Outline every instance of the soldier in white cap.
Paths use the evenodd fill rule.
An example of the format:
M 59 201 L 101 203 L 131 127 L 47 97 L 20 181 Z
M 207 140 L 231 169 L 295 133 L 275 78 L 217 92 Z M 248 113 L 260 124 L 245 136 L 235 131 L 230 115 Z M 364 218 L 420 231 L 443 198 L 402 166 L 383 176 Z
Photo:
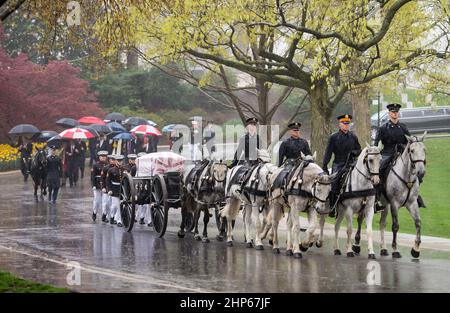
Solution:
M 108 171 L 113 165 L 115 161 L 113 155 L 109 155 L 107 156 L 108 160 L 108 164 L 106 164 L 103 168 L 101 173 L 102 177 L 102 190 L 103 194 L 102 199 L 102 222 L 108 223 L 108 218 L 111 218 L 110 212 L 111 204 L 111 197 L 108 193 L 108 186 L 106 182 L 106 179 Z
M 111 196 L 111 213 L 110 224 L 117 224 L 117 226 L 121 227 L 123 226 L 121 217 L 120 206 L 120 197 L 121 183 L 123 175 L 123 166 L 122 168 L 124 156 L 122 155 L 115 155 L 115 164 L 108 170 L 107 177 L 107 184 L 109 188 L 108 194 Z
M 103 169 L 107 164 L 107 159 L 108 151 L 98 151 L 99 162 L 93 164 L 91 171 L 91 181 L 93 188 L 94 199 L 93 200 L 93 209 L 92 218 L 95 223 L 96 220 L 97 212 L 102 209 L 102 204 L 103 192 L 102 194 L 103 184 L 102 173 Z

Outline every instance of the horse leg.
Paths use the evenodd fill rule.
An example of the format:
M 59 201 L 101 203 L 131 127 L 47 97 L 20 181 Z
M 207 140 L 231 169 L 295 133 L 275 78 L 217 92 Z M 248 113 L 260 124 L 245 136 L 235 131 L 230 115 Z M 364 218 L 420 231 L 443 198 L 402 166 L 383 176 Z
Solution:
M 306 240 L 300 243 L 300 250 L 306 252 L 314 241 L 314 234 L 316 229 L 317 219 L 317 214 L 314 207 L 310 207 L 307 212 L 308 216 L 308 221 L 309 225 L 307 230 L 306 231 Z
M 339 234 L 340 225 L 344 216 L 342 212 L 339 212 L 339 213 L 336 220 L 335 227 L 335 240 L 334 251 L 334 255 L 341 255 L 341 252 L 339 248 L 339 244 L 338 240 Z M 339 204 L 337 210 L 339 210 L 340 209 Z
M 372 232 L 373 223 L 374 211 L 375 199 L 373 196 L 373 201 L 368 201 L 366 204 L 365 210 L 366 224 L 366 228 L 368 247 L 368 255 L 369 259 L 375 259 L 375 255 L 373 247 L 373 230 Z M 363 214 L 358 215 L 358 226 L 360 232 L 360 218 L 361 220 L 363 219 L 359 217 Z
M 392 246 L 393 250 L 392 257 L 395 258 L 401 258 L 401 254 L 400 253 L 397 249 L 397 234 L 399 229 L 398 216 L 398 208 L 391 207 L 392 227 L 393 237 Z
M 380 230 L 381 244 L 381 248 L 380 255 L 383 256 L 387 256 L 389 255 L 386 244 L 385 235 L 386 222 L 387 218 L 389 212 L 390 204 L 387 204 L 385 209 L 381 212 L 380 223 Z
M 321 214 L 320 217 L 319 225 L 320 229 L 319 238 L 316 242 L 316 246 L 317 248 L 321 248 L 323 245 L 324 237 L 323 233 L 324 231 L 325 219 L 325 215 L 323 214 Z
M 293 251 L 292 232 L 292 218 L 291 213 L 292 209 L 288 212 L 287 216 L 286 227 L 287 225 L 286 240 L 286 254 L 287 256 L 291 256 L 293 255 Z
M 252 248 L 253 246 L 253 240 L 251 232 L 252 224 L 252 216 L 254 207 L 250 204 L 246 204 L 244 210 L 245 210 L 244 221 L 245 227 L 245 231 L 246 247 L 248 248 Z
M 414 245 L 412 249 L 411 250 L 411 254 L 413 258 L 419 258 L 420 254 L 421 234 L 421 220 L 419 212 L 419 208 L 417 202 L 418 201 L 413 201 L 407 208 L 410 214 L 414 221 L 416 230 L 416 237 Z
M 204 225 L 202 241 L 204 243 L 208 243 L 211 241 L 208 239 L 207 228 L 210 217 L 209 214 L 209 209 L 207 205 L 203 207 L 204 217 L 203 219 Z
M 292 236 L 293 254 L 295 258 L 301 258 L 302 256 L 300 250 L 300 235 L 299 214 L 299 210 L 297 209 L 298 205 L 294 205 L 296 206 L 290 206 L 294 209 L 291 209 L 290 213 L 292 223 L 291 230 Z
M 361 254 L 360 253 L 360 244 L 361 234 L 362 224 L 364 217 L 363 212 L 361 212 L 358 214 L 357 221 L 357 225 L 358 223 L 357 230 L 355 236 L 355 242 L 352 247 L 353 252 L 357 255 Z M 367 212 L 366 213 L 367 215 Z
M 260 217 L 259 208 L 254 206 L 253 209 L 253 213 L 255 221 L 255 246 L 257 250 L 264 250 L 264 249 L 260 235 L 262 228 Z
M 229 246 L 233 246 L 233 235 L 235 220 L 239 212 L 240 206 L 240 200 L 235 198 L 232 198 L 229 203 L 227 203 L 224 209 L 223 213 L 223 217 L 226 217 L 227 225 L 227 245 Z
M 187 210 L 184 205 L 183 207 L 182 205 L 181 213 L 182 217 L 180 227 L 180 229 L 177 234 L 179 238 L 184 238 L 185 236 L 185 225 Z
M 280 252 L 278 238 L 278 231 L 279 221 L 281 220 L 282 216 L 282 208 L 280 204 L 279 203 L 275 203 L 273 204 L 272 215 L 272 220 L 273 240 L 273 244 L 272 248 L 274 253 L 279 254 Z
M 347 257 L 354 257 L 354 253 L 352 250 L 352 230 L 353 232 L 352 224 L 352 220 L 353 210 L 349 208 L 347 208 L 345 212 L 345 215 L 347 223 L 347 247 L 346 249 Z
M 196 205 L 195 208 L 196 206 L 194 217 L 195 228 L 194 229 L 194 239 L 198 241 L 202 240 L 201 239 L 201 236 L 199 234 L 198 227 L 201 211 Z

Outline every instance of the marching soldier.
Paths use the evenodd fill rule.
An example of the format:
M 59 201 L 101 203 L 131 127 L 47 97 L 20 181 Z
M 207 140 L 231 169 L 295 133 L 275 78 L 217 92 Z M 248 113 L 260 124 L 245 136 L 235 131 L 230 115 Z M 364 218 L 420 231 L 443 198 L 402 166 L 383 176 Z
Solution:
M 109 194 L 108 193 L 109 189 L 107 183 L 106 184 L 106 179 L 108 171 L 113 165 L 115 161 L 112 155 L 107 155 L 108 162 L 103 168 L 101 173 L 102 177 L 102 222 L 108 223 L 108 216 L 110 217 L 110 221 L 113 222 L 111 214 L 111 198 Z
M 405 124 L 399 122 L 399 112 L 401 105 L 397 103 L 393 103 L 386 105 L 389 112 L 389 121 L 379 128 L 377 134 L 374 145 L 378 145 L 380 140 L 384 146 L 381 152 L 382 161 L 381 162 L 380 171 L 381 177 L 386 178 L 386 171 L 388 166 L 395 155 L 396 151 L 402 153 L 407 143 L 406 135 L 410 136 L 410 132 Z M 420 194 L 417 199 L 419 207 L 424 208 L 426 207 Z M 378 200 L 375 206 L 377 211 L 383 210 L 382 203 Z M 380 187 L 379 185 L 377 197 L 379 199 L 380 194 Z
M 329 214 L 330 218 L 335 216 L 335 208 L 339 190 L 340 181 L 343 174 L 345 166 L 350 164 L 356 156 L 360 155 L 361 149 L 357 136 L 349 130 L 352 117 L 350 114 L 345 114 L 337 117 L 339 123 L 339 131 L 331 135 L 326 149 L 323 161 L 323 167 L 324 171 L 328 172 L 328 163 L 330 162 L 332 154 L 334 154 L 334 159 L 332 167 L 332 174 L 339 173 L 337 178 L 332 184 L 332 189 L 330 193 L 330 206 L 331 210 Z
M 302 153 L 305 155 L 311 155 L 311 151 L 308 142 L 304 139 L 300 137 L 300 131 L 301 123 L 295 122 L 288 125 L 290 137 L 282 142 L 279 149 L 279 162 L 278 166 L 280 166 L 286 161 L 289 163 L 298 158 Z
M 241 164 L 245 162 L 249 162 L 251 164 L 256 162 L 257 158 L 257 149 L 259 149 L 260 145 L 259 135 L 257 133 L 257 129 L 258 119 L 254 117 L 252 118 L 248 118 L 245 123 L 247 133 L 240 138 L 238 147 L 234 155 L 234 159 L 230 167 L 230 168 Z
M 103 184 L 102 173 L 103 169 L 106 165 L 108 152 L 106 151 L 98 151 L 99 163 L 94 163 L 91 170 L 91 181 L 94 195 L 92 219 L 95 223 L 96 219 L 97 211 L 101 210 L 102 204 L 102 200 L 103 196 L 102 191 L 104 185 Z M 103 216 L 102 219 L 103 221 Z
M 136 161 L 137 155 L 135 154 L 128 154 L 127 156 L 128 162 L 129 163 L 123 166 L 124 170 L 125 171 L 126 171 L 131 174 L 130 175 L 134 177 L 136 174 Z
M 48 197 L 48 201 L 54 204 L 57 198 L 60 185 L 60 180 L 62 176 L 62 163 L 61 158 L 57 154 L 57 150 L 55 145 L 50 146 L 51 151 L 51 155 L 47 159 L 47 175 Z
M 122 227 L 122 222 L 120 208 L 120 197 L 121 183 L 123 175 L 123 169 L 122 164 L 124 157 L 123 155 L 116 155 L 114 164 L 108 170 L 106 180 L 107 185 L 109 189 L 108 193 L 111 197 L 111 213 L 110 224 L 117 224 L 117 226 Z

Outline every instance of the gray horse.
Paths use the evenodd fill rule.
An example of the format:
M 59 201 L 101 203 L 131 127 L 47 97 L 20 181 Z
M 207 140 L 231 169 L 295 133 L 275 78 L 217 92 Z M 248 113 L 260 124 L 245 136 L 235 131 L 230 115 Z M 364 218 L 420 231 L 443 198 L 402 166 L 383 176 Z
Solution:
M 207 231 L 207 226 L 210 218 L 209 209 L 212 206 L 216 207 L 218 203 L 224 201 L 225 195 L 225 181 L 228 168 L 226 164 L 222 160 L 218 161 L 214 160 L 203 161 L 207 163 L 201 171 L 196 175 L 190 172 L 197 170 L 194 166 L 187 169 L 184 179 L 184 189 L 182 213 L 182 220 L 178 234 L 181 239 L 185 236 L 186 219 L 188 215 L 193 215 L 194 238 L 205 243 L 209 242 Z M 201 211 L 205 217 L 203 219 L 204 227 L 201 238 L 198 231 L 198 225 Z
M 314 233 L 316 228 L 317 212 L 324 211 L 325 202 L 331 190 L 331 183 L 336 175 L 330 176 L 324 173 L 321 167 L 314 163 L 315 156 L 304 156 L 302 153 L 301 157 L 303 161 L 293 168 L 293 172 L 287 184 L 287 191 L 280 187 L 274 188 L 269 195 L 270 211 L 267 227 L 262 235 L 264 239 L 271 225 L 273 238 L 273 253 L 280 253 L 278 242 L 278 226 L 281 219 L 284 215 L 285 208 L 290 208 L 287 220 L 287 241 L 286 254 L 298 258 L 302 257 L 301 251 L 306 251 L 310 246 L 314 239 Z M 309 224 L 306 240 L 300 243 L 300 236 L 299 213 L 303 211 L 307 211 Z M 273 185 L 282 168 L 272 174 L 269 180 L 271 186 Z
M 227 246 L 233 246 L 233 226 L 241 207 L 241 203 L 245 204 L 243 209 L 245 239 L 248 248 L 252 248 L 255 241 L 256 250 L 263 250 L 263 246 L 259 236 L 262 230 L 260 215 L 260 208 L 264 208 L 267 197 L 268 177 L 278 167 L 270 163 L 271 160 L 269 151 L 260 149 L 258 152 L 258 165 L 253 167 L 248 178 L 242 185 L 232 178 L 239 173 L 243 165 L 236 166 L 228 172 L 227 179 L 226 193 L 227 197 L 226 204 L 221 213 L 221 218 L 226 218 L 227 226 Z M 253 217 L 255 221 L 254 232 L 252 221 Z M 263 209 L 261 213 L 264 215 L 268 212 Z M 253 235 L 255 239 L 253 242 Z
M 397 234 L 399 229 L 398 216 L 398 211 L 400 207 L 406 207 L 414 221 L 416 229 L 416 236 L 415 243 L 411 250 L 411 255 L 415 258 L 420 257 L 421 229 L 421 222 L 417 200 L 419 192 L 420 183 L 425 175 L 426 153 L 426 149 L 424 143 L 426 132 L 421 137 L 411 136 L 406 136 L 408 142 L 402 154 L 396 159 L 394 164 L 387 176 L 385 185 L 386 187 L 381 200 L 385 205 L 386 209 L 382 212 L 380 220 L 381 250 L 381 256 L 388 256 L 384 234 L 385 230 L 387 216 L 390 209 L 392 218 L 392 227 L 393 237 L 392 246 L 393 250 L 392 255 L 393 258 L 400 258 L 401 255 L 397 248 Z M 358 219 L 358 231 L 354 239 L 360 238 L 361 226 L 364 217 L 360 216 Z
M 351 243 L 352 227 L 352 219 L 354 214 L 362 215 L 366 217 L 367 231 L 367 236 L 369 256 L 370 259 L 375 259 L 375 254 L 373 248 L 372 226 L 373 222 L 375 198 L 376 191 L 375 186 L 379 184 L 379 172 L 381 156 L 379 146 L 369 146 L 368 143 L 359 156 L 355 165 L 348 175 L 345 182 L 345 187 L 340 197 L 341 201 L 338 202 L 337 207 L 338 214 L 335 225 L 335 240 L 334 255 L 342 255 L 339 248 L 338 237 L 341 221 L 345 216 L 347 223 L 347 244 L 346 251 L 348 257 L 353 257 L 355 252 L 359 253 L 359 241 L 353 247 Z

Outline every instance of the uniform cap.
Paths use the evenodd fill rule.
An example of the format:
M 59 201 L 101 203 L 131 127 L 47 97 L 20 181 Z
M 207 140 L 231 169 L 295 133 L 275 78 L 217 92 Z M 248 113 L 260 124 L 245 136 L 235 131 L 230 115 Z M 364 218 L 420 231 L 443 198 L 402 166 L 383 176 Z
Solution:
M 138 153 L 137 156 L 138 158 L 143 156 L 147 154 L 148 153 L 142 152 Z
M 343 123 L 347 123 L 351 122 L 352 118 L 352 115 L 348 114 L 343 114 L 345 115 L 341 115 L 337 117 L 337 119 L 338 121 Z
M 137 157 L 137 155 L 135 154 L 128 154 L 127 157 L 129 159 L 136 159 Z
M 301 123 L 299 122 L 295 122 L 288 124 L 288 128 L 292 130 L 297 130 L 301 127 Z
M 98 156 L 108 156 L 108 152 L 103 150 L 102 151 L 98 151 Z
M 400 104 L 396 103 L 390 103 L 392 104 L 388 104 L 386 107 L 389 111 L 394 112 L 398 112 L 400 110 L 401 106 Z
M 246 127 L 247 125 L 252 124 L 256 125 L 258 123 L 258 119 L 254 117 L 250 117 L 252 118 L 248 118 L 245 122 Z
M 115 155 L 114 158 L 115 160 L 120 161 L 124 159 L 124 156 L 122 155 Z

